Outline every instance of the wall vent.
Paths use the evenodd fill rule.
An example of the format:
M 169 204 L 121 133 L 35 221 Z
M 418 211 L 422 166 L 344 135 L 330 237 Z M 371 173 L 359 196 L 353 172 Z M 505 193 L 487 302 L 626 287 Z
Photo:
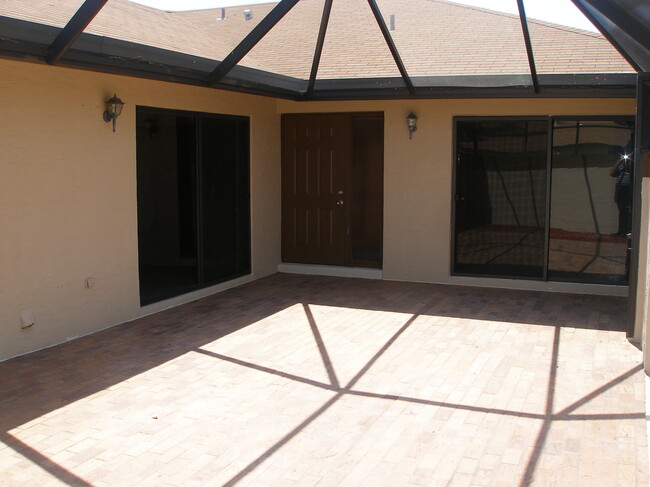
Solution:
M 393 31 L 395 30 L 395 14 L 390 14 L 390 19 L 389 17 L 390 25 L 390 30 Z
M 247 21 L 251 20 L 253 18 L 253 14 L 252 10 L 244 10 L 244 20 Z
M 220 14 L 217 20 L 221 21 L 226 19 L 226 10 L 225 8 L 221 8 L 220 10 Z

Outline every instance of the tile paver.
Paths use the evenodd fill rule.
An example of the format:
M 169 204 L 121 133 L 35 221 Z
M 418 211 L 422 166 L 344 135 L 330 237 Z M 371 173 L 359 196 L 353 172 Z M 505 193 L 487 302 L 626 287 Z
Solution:
M 277 275 L 59 346 L 0 363 L 0 485 L 159 486 L 366 486 L 522 486 L 533 485 L 646 486 L 648 477 L 644 381 L 639 350 L 625 338 L 625 299 L 305 276 Z

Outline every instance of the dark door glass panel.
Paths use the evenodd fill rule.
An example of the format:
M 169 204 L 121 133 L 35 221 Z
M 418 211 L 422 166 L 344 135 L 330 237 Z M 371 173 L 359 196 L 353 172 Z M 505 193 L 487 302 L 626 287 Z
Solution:
M 218 280 L 237 275 L 242 275 L 250 271 L 249 217 L 248 179 L 248 123 L 244 120 L 203 116 L 201 120 L 201 140 L 202 236 L 203 278 L 206 282 Z
M 148 304 L 177 294 L 198 282 L 196 228 L 197 219 L 195 194 L 196 178 L 196 134 L 195 120 L 191 117 L 154 113 L 139 110 L 137 114 L 137 182 L 139 266 L 141 303 Z
M 631 231 L 633 143 L 633 121 L 574 121 L 554 121 L 553 140 L 551 203 L 548 279 L 578 282 L 608 284 L 627 284 L 627 234 Z
M 457 155 L 455 209 L 454 272 L 478 275 L 510 277 L 543 278 L 545 257 L 546 197 L 548 126 L 547 121 L 465 121 L 457 123 Z
M 172 111 L 138 107 L 136 118 L 139 264 L 141 304 L 149 304 L 243 275 L 250 272 L 249 173 L 249 127 L 247 118 Z
M 383 218 L 383 117 L 379 116 L 351 117 L 351 160 L 350 164 L 351 182 L 350 234 L 352 265 L 381 268 L 382 262 Z

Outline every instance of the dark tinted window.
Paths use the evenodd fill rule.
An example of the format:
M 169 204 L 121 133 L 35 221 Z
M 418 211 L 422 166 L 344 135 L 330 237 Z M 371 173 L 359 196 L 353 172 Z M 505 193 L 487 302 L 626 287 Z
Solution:
M 457 128 L 457 155 L 455 207 L 455 253 L 454 272 L 461 273 L 536 278 L 543 278 L 545 253 L 546 197 L 548 126 L 547 121 L 487 121 L 483 122 L 459 122 Z
M 143 108 L 138 108 L 136 117 L 139 263 L 141 304 L 148 304 L 242 275 L 250 273 L 249 198 L 248 118 L 232 117 Z
M 633 127 L 631 122 L 597 121 L 576 121 L 555 121 L 553 140 L 550 233 L 548 279 L 607 284 L 627 284 L 627 235 L 631 230 L 632 206 Z

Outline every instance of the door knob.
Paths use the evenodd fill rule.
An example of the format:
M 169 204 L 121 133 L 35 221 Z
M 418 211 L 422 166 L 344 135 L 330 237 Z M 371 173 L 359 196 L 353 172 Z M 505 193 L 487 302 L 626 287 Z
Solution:
M 343 200 L 338 200 L 336 204 L 339 206 L 342 206 L 344 204 Z

